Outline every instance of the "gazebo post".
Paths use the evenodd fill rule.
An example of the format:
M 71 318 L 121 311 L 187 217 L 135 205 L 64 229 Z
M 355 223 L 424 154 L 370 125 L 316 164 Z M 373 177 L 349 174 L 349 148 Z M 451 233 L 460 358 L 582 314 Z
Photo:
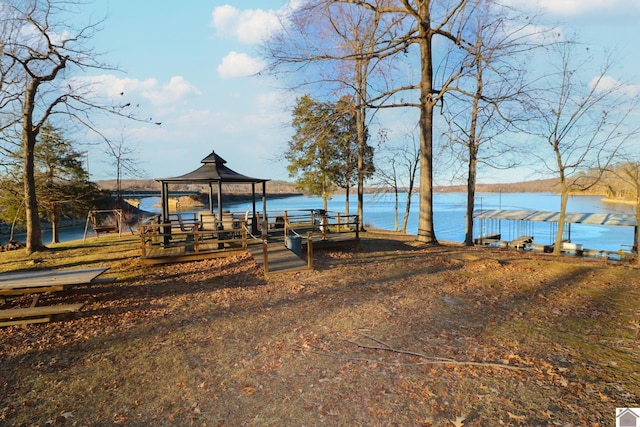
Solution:
M 209 182 L 209 211 L 212 215 L 214 211 L 213 208 L 213 183 L 211 182 Z
M 161 217 L 160 219 L 162 223 L 166 223 L 167 214 L 166 216 L 167 207 L 166 209 L 167 203 L 167 199 L 166 184 L 163 180 L 163 182 L 161 182 Z
M 161 216 L 163 239 L 164 244 L 169 244 L 170 240 L 171 227 L 169 218 L 168 183 L 162 180 L 161 185 L 162 212 Z
M 218 186 L 217 205 L 218 213 L 217 217 L 218 219 L 217 230 L 223 230 L 224 226 L 222 220 L 222 181 L 218 179 Z M 224 243 L 219 242 L 218 245 L 218 249 L 224 249 Z M 222 237 L 219 233 L 216 237 L 220 240 L 223 236 Z
M 263 238 L 265 238 L 267 234 L 268 225 L 266 211 L 267 211 L 266 202 L 266 183 L 264 180 L 262 183 L 262 194 L 263 210 L 264 226 L 262 229 L 262 234 Z
M 255 182 L 251 182 L 252 192 L 252 234 L 257 236 L 258 228 L 256 210 L 256 197 L 255 186 Z
M 217 207 L 218 211 L 218 217 L 219 225 L 222 225 L 222 199 L 221 195 L 222 191 L 222 182 L 220 179 L 218 182 Z

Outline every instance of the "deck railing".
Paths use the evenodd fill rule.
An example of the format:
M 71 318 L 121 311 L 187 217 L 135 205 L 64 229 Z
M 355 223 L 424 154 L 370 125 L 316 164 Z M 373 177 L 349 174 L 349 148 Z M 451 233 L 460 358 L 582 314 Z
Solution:
M 322 240 L 326 240 L 329 233 L 355 232 L 355 240 L 359 239 L 360 224 L 358 215 L 347 215 L 339 212 L 335 212 L 319 210 L 312 210 L 308 211 L 285 211 L 282 223 L 285 236 L 289 235 L 308 236 L 308 238 L 320 237 Z M 274 224 L 278 225 L 277 220 Z
M 208 230 L 202 230 L 198 223 L 193 223 L 189 225 L 181 224 L 177 226 L 173 222 L 167 223 L 161 223 L 157 221 L 151 221 L 140 225 L 141 249 L 141 254 L 143 258 L 151 257 L 158 254 L 167 255 L 171 252 L 180 253 L 191 253 L 195 254 L 219 250 L 223 250 L 228 247 L 241 247 L 246 250 L 247 244 L 247 231 L 245 222 L 241 220 L 241 227 L 232 229 Z
M 247 248 L 248 240 L 261 240 L 266 243 L 269 234 L 284 236 L 286 242 L 290 242 L 297 236 L 300 253 L 302 244 L 306 238 L 307 252 L 307 260 L 309 268 L 313 269 L 313 241 L 327 241 L 337 238 L 358 241 L 360 224 L 358 215 L 347 215 L 342 213 L 317 210 L 294 211 L 290 210 L 282 212 L 269 212 L 265 215 L 261 212 L 256 213 L 256 222 L 261 225 L 258 237 L 251 234 L 252 226 L 242 219 L 248 215 L 223 213 L 223 222 L 217 220 L 214 214 L 171 214 L 169 222 L 163 223 L 157 215 L 140 225 L 141 251 L 142 258 L 169 257 L 235 250 Z M 267 255 L 264 255 L 266 271 L 269 270 Z M 234 220 L 226 220 L 225 215 Z

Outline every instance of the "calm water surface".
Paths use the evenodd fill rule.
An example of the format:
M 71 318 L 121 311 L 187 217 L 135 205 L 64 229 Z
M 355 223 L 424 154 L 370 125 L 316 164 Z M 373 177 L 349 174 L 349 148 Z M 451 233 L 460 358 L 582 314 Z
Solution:
M 441 241 L 450 241 L 459 242 L 464 241 L 466 193 L 434 193 L 434 220 L 437 239 Z M 476 200 L 476 209 L 514 209 L 559 211 L 560 195 L 546 193 L 479 193 Z M 586 248 L 609 250 L 614 251 L 620 249 L 621 245 L 633 245 L 633 227 L 610 227 L 573 224 L 571 228 L 571 241 L 584 244 Z M 364 222 L 367 227 L 394 230 L 394 196 L 390 194 L 377 195 L 367 194 L 364 199 Z M 601 196 L 572 196 L 568 203 L 568 212 L 597 213 L 608 213 L 612 212 L 633 214 L 634 210 L 632 206 L 602 202 Z M 554 231 L 551 224 L 544 223 L 535 223 L 525 227 L 521 224 L 502 222 L 500 229 L 504 240 L 510 240 L 525 234 L 533 234 L 535 242 L 545 244 L 554 241 Z M 267 209 L 269 213 L 322 208 L 322 199 L 318 197 L 297 196 L 283 199 L 268 200 Z M 417 234 L 418 210 L 418 196 L 414 194 L 407 230 L 409 234 Z M 62 241 L 82 239 L 84 226 L 61 231 Z M 329 202 L 329 211 L 345 212 L 345 195 L 336 195 Z M 141 201 L 140 208 L 152 212 L 159 212 L 159 198 L 146 198 Z M 251 202 L 227 205 L 223 208 L 235 211 L 251 210 Z M 350 201 L 350 214 L 357 214 L 357 203 L 354 195 Z M 405 205 L 405 195 L 401 195 L 399 213 L 401 221 Z M 47 244 L 50 240 L 50 235 L 44 232 L 43 241 Z M 17 240 L 21 239 L 21 235 L 17 235 Z M 257 208 L 261 209 L 261 201 Z
M 439 241 L 464 242 L 466 193 L 434 193 L 434 219 L 436 235 Z M 478 193 L 476 200 L 476 209 L 513 209 L 559 211 L 560 195 L 547 193 Z M 620 249 L 621 245 L 633 245 L 633 227 L 610 227 L 573 224 L 571 228 L 571 241 L 584 244 L 586 248 L 609 250 L 614 251 Z M 364 196 L 364 222 L 366 226 L 390 230 L 394 230 L 394 196 L 390 194 L 375 195 L 369 194 Z M 634 214 L 633 206 L 603 202 L 601 196 L 571 196 L 568 203 L 567 212 L 596 213 L 621 213 Z M 502 222 L 500 231 L 503 235 L 503 239 L 508 240 L 527 234 L 533 235 L 536 242 L 546 244 L 554 241 L 555 231 L 549 223 L 535 223 L 525 227 L 521 224 Z M 324 205 L 319 197 L 298 196 L 282 199 L 267 200 L 267 211 L 275 213 L 287 210 L 320 209 Z M 418 195 L 413 195 L 411 203 L 411 212 L 407 228 L 408 233 L 417 235 L 418 211 L 419 206 Z M 345 195 L 336 195 L 329 202 L 329 211 L 345 212 Z M 251 202 L 223 206 L 233 211 L 245 211 L 251 209 Z M 158 203 L 158 198 L 151 198 L 141 203 L 141 208 L 152 210 L 152 205 Z M 350 214 L 357 214 L 357 201 L 354 195 L 350 199 Z M 400 222 L 404 212 L 406 195 L 401 195 L 399 210 Z M 261 209 L 260 201 L 257 209 Z M 478 230 L 477 222 L 474 229 Z

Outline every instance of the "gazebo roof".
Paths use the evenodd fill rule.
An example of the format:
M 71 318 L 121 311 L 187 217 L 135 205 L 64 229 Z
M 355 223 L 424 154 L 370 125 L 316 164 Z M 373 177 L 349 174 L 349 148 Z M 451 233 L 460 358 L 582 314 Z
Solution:
M 201 161 L 203 165 L 189 173 L 176 177 L 156 179 L 158 181 L 176 183 L 180 182 L 201 183 L 210 183 L 214 182 L 227 183 L 260 183 L 268 181 L 268 179 L 254 178 L 243 175 L 225 166 L 226 161 L 213 151 Z

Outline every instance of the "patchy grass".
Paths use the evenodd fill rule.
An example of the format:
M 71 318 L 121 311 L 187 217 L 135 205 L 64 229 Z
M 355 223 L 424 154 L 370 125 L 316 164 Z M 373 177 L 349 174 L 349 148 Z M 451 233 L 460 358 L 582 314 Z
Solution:
M 402 236 L 370 232 L 366 234 L 359 252 L 316 252 L 314 262 L 317 270 L 266 279 L 250 256 L 154 267 L 145 266 L 137 257 L 137 239 L 109 237 L 61 245 L 27 260 L 21 253 L 2 254 L 0 271 L 28 268 L 111 266 L 108 274 L 119 278 L 116 284 L 81 287 L 41 298 L 41 304 L 84 302 L 80 313 L 62 316 L 47 324 L 0 329 L 0 425 L 120 425 L 274 426 L 289 425 L 410 426 L 614 426 L 615 408 L 640 406 L 639 353 L 637 338 L 640 329 L 638 271 L 626 265 L 453 245 L 427 247 Z M 25 297 L 6 301 L 0 308 L 29 303 Z

